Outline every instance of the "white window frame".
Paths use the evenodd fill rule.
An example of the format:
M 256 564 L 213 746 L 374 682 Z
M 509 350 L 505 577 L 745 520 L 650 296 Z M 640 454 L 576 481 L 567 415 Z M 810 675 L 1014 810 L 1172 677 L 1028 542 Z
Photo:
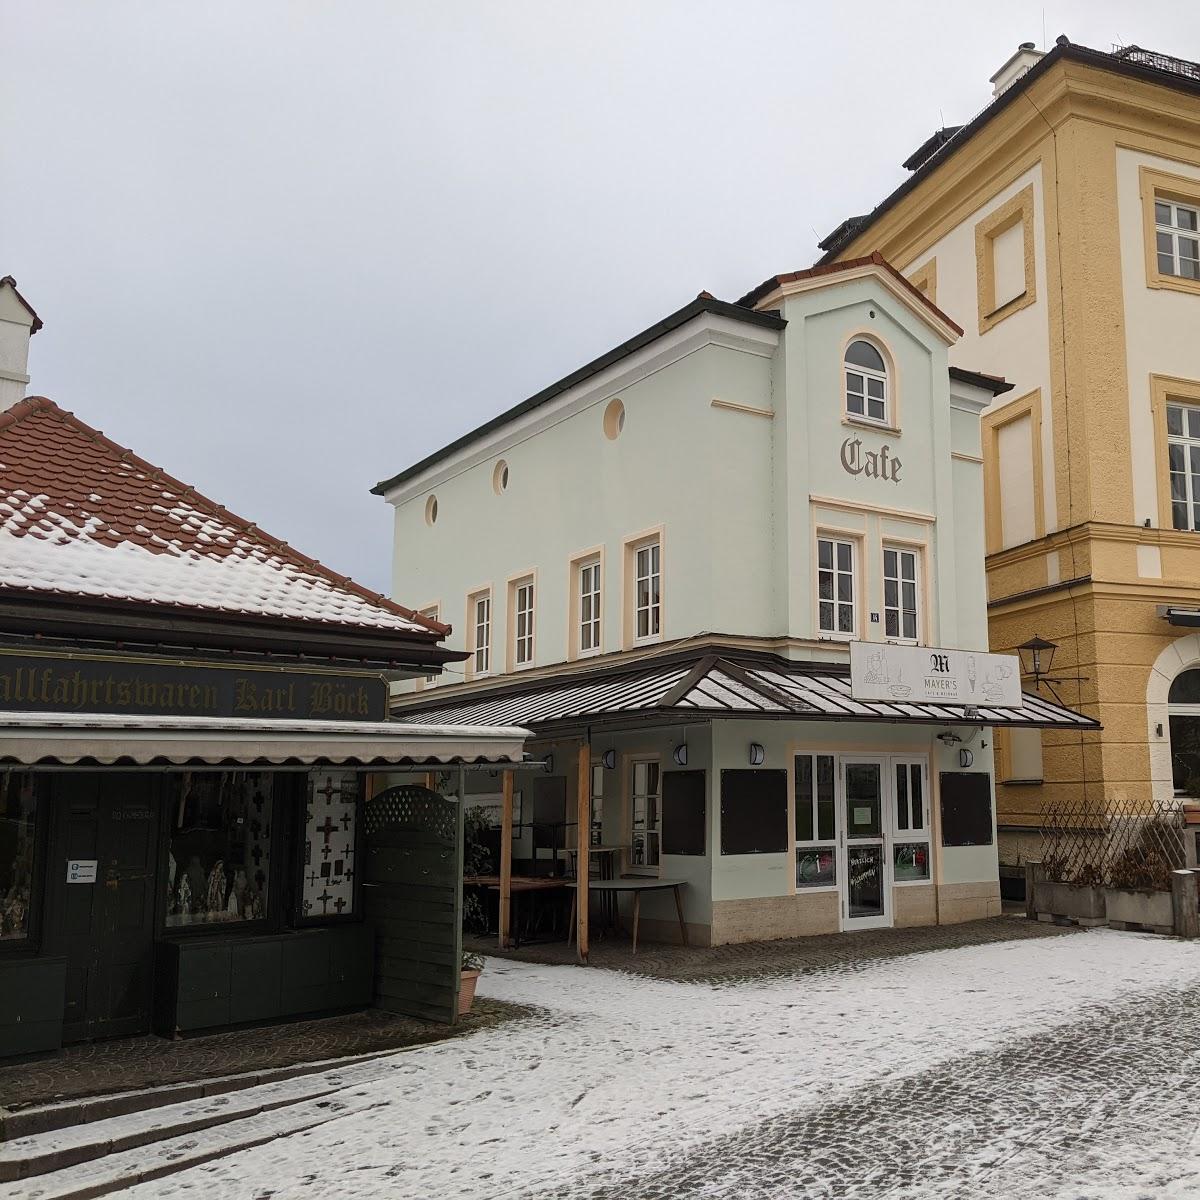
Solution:
M 439 621 L 440 604 L 434 604 L 418 610 L 420 616 L 436 621 Z M 439 678 L 439 674 L 425 675 L 419 682 L 420 689 L 432 687 L 437 685 Z
M 602 562 L 599 554 L 577 561 L 575 565 L 577 656 L 581 658 L 594 656 L 602 652 Z
M 591 764 L 590 791 L 590 817 L 589 842 L 592 847 L 603 845 L 603 809 L 605 768 L 601 760 L 594 760 Z
M 471 660 L 471 673 L 473 678 L 481 678 L 487 676 L 491 669 L 492 633 L 492 592 L 488 589 L 473 593 L 470 598 Z M 485 611 L 481 620 L 480 606 L 485 606 Z
M 1193 413 L 1200 427 L 1200 406 L 1169 400 L 1164 408 L 1167 424 L 1168 484 L 1173 528 L 1185 531 L 1200 531 L 1200 433 L 1193 435 L 1188 432 Z M 1172 415 L 1179 413 L 1181 433 L 1171 433 Z M 1179 451 L 1182 461 L 1182 468 L 1177 470 L 1173 461 L 1175 449 Z M 1178 507 L 1185 505 L 1184 524 L 1179 523 Z M 1176 479 L 1184 495 L 1176 497 Z
M 632 556 L 632 623 L 633 643 L 637 645 L 660 641 L 662 637 L 662 554 L 661 537 L 656 536 L 636 542 L 631 548 Z M 640 632 L 642 614 L 646 617 L 646 633 Z M 646 602 L 642 604 L 642 586 L 644 580 L 646 584 Z M 643 554 L 646 558 L 645 574 L 643 572 Z
M 536 653 L 536 580 L 532 575 L 512 581 L 511 587 L 511 622 L 514 669 L 525 669 L 534 665 Z M 522 607 L 526 596 L 528 600 L 527 606 Z
M 817 612 L 817 627 L 819 635 L 852 641 L 857 634 L 858 599 L 857 562 L 858 548 L 857 539 L 831 534 L 818 534 L 816 562 L 817 582 L 816 596 Z M 851 597 L 848 601 L 838 599 L 838 578 L 849 574 Z M 826 568 L 821 566 L 821 549 L 823 542 L 830 545 L 832 567 Z M 848 547 L 850 554 L 849 570 L 840 567 L 838 551 L 840 547 Z M 822 599 L 821 585 L 823 574 L 831 577 L 831 599 Z M 832 628 L 822 622 L 822 605 L 832 605 Z M 839 618 L 842 610 L 848 608 L 850 613 L 850 629 L 841 630 Z
M 840 883 L 839 868 L 840 821 L 839 756 L 832 752 L 795 752 L 792 759 L 793 837 L 792 887 L 796 894 L 805 895 L 827 892 L 838 892 Z M 828 839 L 818 836 L 808 839 L 801 839 L 798 834 L 800 800 L 797 793 L 799 759 L 809 759 L 811 776 L 812 792 L 810 800 L 812 816 L 812 828 L 814 835 L 820 835 L 818 796 L 818 758 L 829 759 L 833 775 L 833 831 Z M 832 883 L 801 887 L 796 878 L 800 853 L 826 849 L 834 856 L 834 879 Z
M 1200 207 L 1156 196 L 1154 201 L 1155 252 L 1158 270 L 1161 275 L 1200 281 Z M 1181 242 L 1191 242 L 1195 252 L 1185 257 L 1181 252 Z M 1190 227 L 1180 223 L 1180 212 L 1188 214 L 1192 222 Z M 1184 262 L 1191 263 L 1191 274 L 1181 269 Z M 1166 210 L 1166 220 L 1162 218 Z
M 922 637 L 922 551 L 918 548 L 885 541 L 882 546 L 883 610 L 884 636 L 886 640 L 901 643 L 920 644 Z M 904 602 L 903 586 L 907 582 L 913 586 L 913 606 L 911 612 L 913 620 L 913 631 L 910 635 L 904 631 L 904 617 L 908 611 Z M 896 604 L 888 604 L 888 583 L 894 583 L 896 590 Z M 903 569 L 905 560 L 912 560 L 912 580 L 904 578 Z M 888 574 L 888 555 L 896 555 L 896 573 Z M 896 618 L 898 632 L 894 634 L 889 631 L 888 620 L 893 613 Z
M 867 336 L 854 336 L 847 345 L 843 357 L 843 398 L 846 416 L 851 420 L 886 427 L 891 427 L 890 417 L 891 403 L 887 358 L 880 346 Z M 882 371 L 849 363 L 846 358 L 852 346 L 859 342 L 869 346 L 878 353 L 885 365 Z M 861 392 L 851 392 L 851 376 L 859 376 L 862 380 Z M 880 382 L 882 395 L 871 396 L 869 380 Z M 861 396 L 863 411 L 858 413 L 851 406 L 852 396 Z M 872 402 L 880 404 L 883 412 L 877 416 L 871 414 Z
M 890 837 L 887 842 L 888 855 L 892 886 L 898 887 L 917 886 L 929 886 L 934 882 L 930 817 L 929 773 L 927 759 L 919 757 L 891 756 L 886 759 L 888 773 L 886 782 L 885 799 L 890 812 Z M 895 877 L 895 848 L 900 844 L 925 845 L 927 876 L 921 879 L 904 880 Z M 921 796 L 920 826 L 913 825 L 912 780 L 914 771 L 920 780 Z M 897 776 L 899 768 L 907 772 L 907 794 L 905 806 L 906 811 L 902 814 Z
M 630 764 L 630 824 L 629 867 L 632 872 L 656 875 L 661 875 L 662 797 L 662 772 L 660 759 L 656 756 L 634 758 Z M 635 862 L 635 845 L 638 834 L 645 838 L 647 860 L 653 857 L 655 861 Z M 639 767 L 647 769 L 647 785 L 639 791 L 638 782 Z M 657 785 L 653 790 L 649 786 L 649 770 L 652 766 Z M 641 822 L 643 826 L 639 831 L 639 802 L 642 809 Z M 649 821 L 652 814 L 655 818 L 653 822 Z M 651 843 L 654 848 L 651 855 Z

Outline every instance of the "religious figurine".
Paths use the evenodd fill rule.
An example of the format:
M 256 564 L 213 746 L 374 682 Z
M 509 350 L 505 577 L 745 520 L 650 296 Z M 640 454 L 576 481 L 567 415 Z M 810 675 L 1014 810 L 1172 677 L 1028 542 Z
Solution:
M 225 907 L 225 874 L 223 860 L 218 859 L 210 870 L 207 883 L 205 906 L 207 913 L 216 914 L 222 912 Z
M 190 917 L 191 911 L 191 901 L 192 893 L 188 875 L 185 874 L 181 879 L 179 893 L 179 910 L 181 915 L 185 918 Z

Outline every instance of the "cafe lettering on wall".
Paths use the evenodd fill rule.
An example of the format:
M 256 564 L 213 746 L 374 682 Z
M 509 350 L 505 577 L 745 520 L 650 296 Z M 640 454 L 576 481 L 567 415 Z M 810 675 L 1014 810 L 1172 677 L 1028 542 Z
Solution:
M 62 713 L 104 712 L 134 716 L 146 715 L 375 721 L 387 719 L 387 687 L 381 676 L 357 676 L 170 663 L 102 657 L 62 658 L 36 655 L 0 654 L 0 709 Z
M 840 459 L 843 469 L 852 476 L 863 476 L 867 478 L 875 478 L 898 483 L 903 462 L 890 451 L 889 447 L 885 445 L 877 451 L 873 450 L 864 450 L 862 440 L 857 437 L 847 437 L 841 445 Z

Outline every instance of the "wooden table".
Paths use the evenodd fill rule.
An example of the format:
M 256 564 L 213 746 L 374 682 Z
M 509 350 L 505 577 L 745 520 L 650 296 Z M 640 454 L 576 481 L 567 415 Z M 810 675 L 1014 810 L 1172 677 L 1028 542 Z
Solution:
M 561 877 L 512 876 L 510 882 L 510 893 L 514 898 L 517 894 L 556 891 L 560 891 L 569 886 L 574 886 L 574 881 Z M 498 875 L 464 876 L 464 886 L 476 886 L 498 892 L 500 888 L 500 880 Z M 520 944 L 521 939 L 510 930 L 510 936 L 515 947 Z M 512 923 L 513 929 L 518 928 L 519 924 L 514 911 Z M 526 936 L 525 941 L 532 940 Z M 557 927 L 557 916 L 554 923 Z
M 686 885 L 686 881 L 644 876 L 612 879 L 589 880 L 588 892 L 609 893 L 631 892 L 633 897 L 632 953 L 636 954 L 640 911 L 640 897 L 643 892 L 672 890 L 674 897 L 682 943 L 685 947 L 689 944 L 682 906 L 680 888 Z M 568 945 L 572 940 L 576 924 L 576 912 L 578 903 L 577 880 L 565 880 L 566 884 L 574 890 L 569 928 Z

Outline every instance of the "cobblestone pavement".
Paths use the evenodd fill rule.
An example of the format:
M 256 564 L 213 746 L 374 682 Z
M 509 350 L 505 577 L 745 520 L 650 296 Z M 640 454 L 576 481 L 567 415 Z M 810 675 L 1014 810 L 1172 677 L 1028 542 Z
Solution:
M 584 1194 L 574 1187 L 545 1194 L 583 1200 L 673 1200 L 687 1196 L 819 1199 L 871 1197 L 881 1200 L 934 1196 L 941 1200 L 1009 1200 L 1013 1197 L 1122 1197 L 1139 1200 L 1200 1195 L 1200 990 L 1157 989 L 1129 1003 L 1097 1007 L 1084 1019 L 957 1062 L 951 1072 L 942 1067 L 859 1090 L 848 1100 L 770 1119 L 677 1158 L 661 1168 Z
M 0 1067 L 0 1108 L 15 1109 L 57 1101 L 278 1068 L 417 1045 L 477 1031 L 524 1013 L 496 1000 L 478 998 L 471 1014 L 453 1027 L 374 1010 L 358 1013 L 171 1040 L 151 1036 L 119 1039 L 69 1047 L 58 1053 Z
M 1175 1200 L 1200 1194 L 1200 945 L 1108 930 L 996 939 L 980 926 L 975 943 L 859 962 L 831 952 L 824 968 L 810 963 L 791 978 L 726 975 L 714 984 L 670 981 L 613 971 L 491 960 L 480 984 L 487 995 L 540 1010 L 523 1021 L 399 1056 L 355 1093 L 371 1109 L 136 1189 L 133 1198 L 399 1200 L 661 1200 L 692 1196 L 746 1200 L 1015 1200 Z
M 655 943 L 642 943 L 636 955 L 631 953 L 629 940 L 621 937 L 596 938 L 590 947 L 589 966 L 620 970 L 657 979 L 715 983 L 730 983 L 802 976 L 809 972 L 835 969 L 862 970 L 874 962 L 919 953 L 1019 940 L 1076 935 L 1081 932 L 1078 928 L 1033 922 L 1014 916 L 949 925 L 861 931 L 776 941 L 694 948 Z M 576 965 L 576 949 L 562 941 L 525 945 L 510 951 L 498 951 L 494 939 L 466 938 L 467 947 L 490 957 L 551 965 Z

